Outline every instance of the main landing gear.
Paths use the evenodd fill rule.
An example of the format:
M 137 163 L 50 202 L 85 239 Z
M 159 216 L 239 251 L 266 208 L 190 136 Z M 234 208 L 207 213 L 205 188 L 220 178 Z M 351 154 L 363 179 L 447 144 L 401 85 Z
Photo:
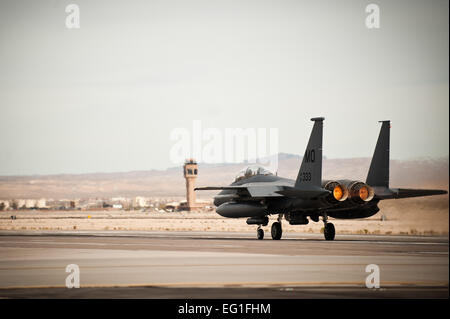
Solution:
M 273 240 L 280 240 L 282 236 L 282 227 L 281 222 L 282 218 L 282 214 L 280 214 L 276 222 L 273 223 L 271 229 L 271 235 Z
M 328 222 L 327 221 L 327 217 L 326 213 L 323 217 L 324 227 L 324 236 L 326 240 L 330 240 L 328 241 L 334 240 L 335 236 L 335 228 L 333 224 Z
M 273 240 L 280 240 L 282 236 L 282 230 L 281 223 L 279 222 L 275 222 L 272 224 L 271 231 L 271 235 Z

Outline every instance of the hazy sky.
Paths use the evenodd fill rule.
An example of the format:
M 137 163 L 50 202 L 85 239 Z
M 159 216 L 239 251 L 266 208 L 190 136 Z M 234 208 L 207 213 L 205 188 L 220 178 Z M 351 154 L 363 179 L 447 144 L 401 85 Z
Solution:
M 449 1 L 282 1 L 168 0 L 119 1 L 43 0 L 35 1 L 1 0 L 0 5 L 0 175 L 102 172 L 161 169 L 175 165 L 169 161 L 169 152 L 174 143 L 170 138 L 171 131 L 179 126 L 192 130 L 193 120 L 201 120 L 204 127 L 279 128 L 279 151 L 303 154 L 312 126 L 311 117 L 324 115 L 324 153 L 328 158 L 367 157 L 372 155 L 379 129 L 378 120 L 392 119 L 391 158 L 400 159 L 448 156 L 449 152 Z M 381 11 L 381 29 L 369 29 L 365 26 L 366 6 L 370 3 L 378 4 Z M 79 4 L 81 29 L 67 29 L 65 7 L 71 3 Z

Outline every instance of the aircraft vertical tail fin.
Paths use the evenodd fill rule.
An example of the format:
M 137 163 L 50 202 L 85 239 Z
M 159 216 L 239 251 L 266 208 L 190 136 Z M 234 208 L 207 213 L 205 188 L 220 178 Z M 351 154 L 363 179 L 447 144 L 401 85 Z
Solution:
M 315 122 L 310 137 L 302 162 L 295 184 L 295 188 L 301 188 L 314 186 L 315 187 L 321 187 L 322 179 L 322 151 L 323 129 L 323 125 L 324 117 L 318 117 L 310 119 Z
M 389 188 L 389 162 L 390 154 L 389 156 L 390 148 L 390 123 L 389 119 L 384 121 L 380 121 L 382 124 L 377 142 L 366 181 L 367 184 L 371 186 L 381 186 Z

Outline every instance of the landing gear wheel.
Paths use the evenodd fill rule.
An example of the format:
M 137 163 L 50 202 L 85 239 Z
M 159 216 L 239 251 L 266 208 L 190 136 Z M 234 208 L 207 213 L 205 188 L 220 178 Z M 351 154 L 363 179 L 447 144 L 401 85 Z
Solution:
M 333 224 L 331 223 L 326 223 L 324 229 L 324 235 L 326 240 L 334 240 L 335 236 L 335 228 Z
M 271 231 L 272 239 L 275 240 L 280 240 L 282 236 L 282 228 L 281 223 L 277 222 L 275 222 L 272 224 Z
M 258 229 L 257 230 L 257 238 L 258 240 L 262 240 L 264 237 L 264 230 L 260 228 Z

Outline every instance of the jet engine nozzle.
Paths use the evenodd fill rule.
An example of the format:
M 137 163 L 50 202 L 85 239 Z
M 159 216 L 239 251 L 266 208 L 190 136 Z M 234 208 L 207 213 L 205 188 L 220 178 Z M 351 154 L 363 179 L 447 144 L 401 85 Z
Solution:
M 331 191 L 331 193 L 328 199 L 329 201 L 334 202 L 340 202 L 344 201 L 348 198 L 349 194 L 348 188 L 344 185 L 336 181 L 327 181 L 323 186 L 324 189 Z
M 367 202 L 371 201 L 374 197 L 375 194 L 373 188 L 368 185 L 365 183 L 357 181 L 355 181 L 350 183 L 348 187 L 349 191 L 349 196 L 351 200 L 358 202 Z

